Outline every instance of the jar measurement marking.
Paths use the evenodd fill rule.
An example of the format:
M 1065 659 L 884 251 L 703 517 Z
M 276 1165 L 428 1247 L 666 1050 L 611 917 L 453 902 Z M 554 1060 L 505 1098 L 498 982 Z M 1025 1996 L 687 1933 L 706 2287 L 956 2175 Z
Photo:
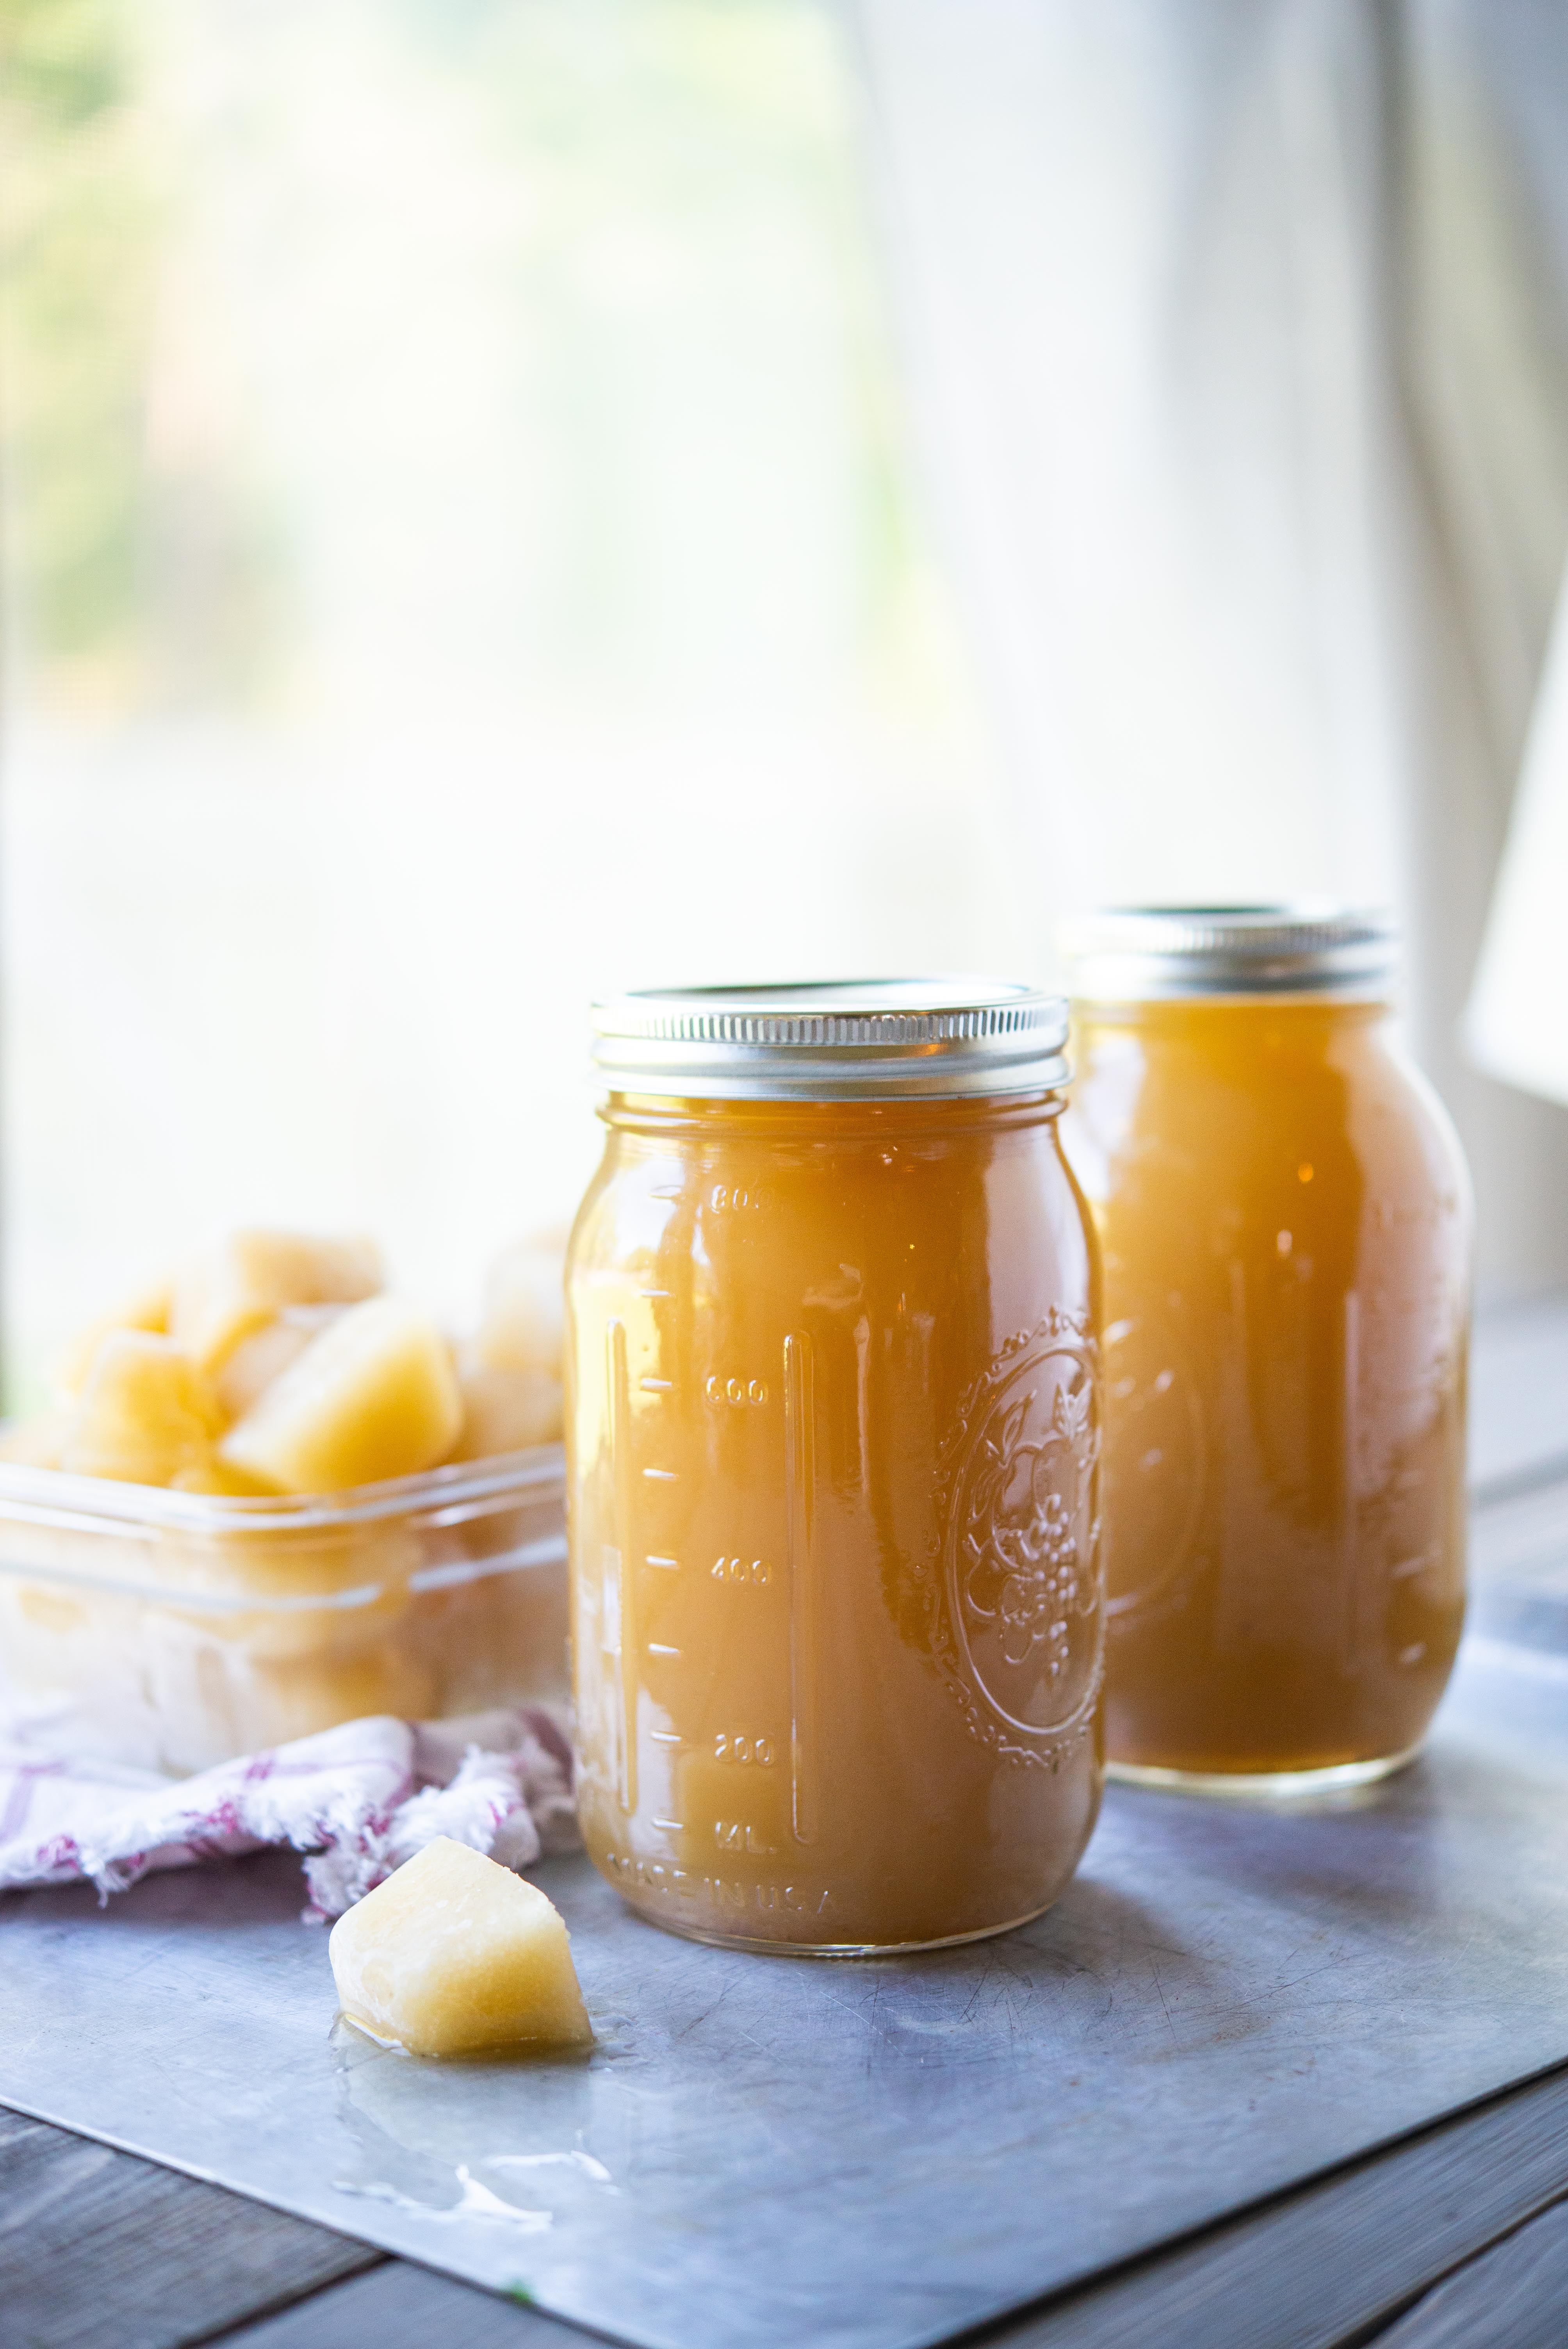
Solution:
M 679 1657 L 682 1651 L 678 1646 L 649 1641 L 645 1651 L 650 1655 L 673 1658 Z
M 672 1731 L 655 1729 L 650 1732 L 651 1741 L 668 1746 L 674 1747 L 681 1745 L 684 1742 L 680 1734 Z
M 697 1874 L 664 1862 L 602 1847 L 593 1857 L 607 1878 L 632 1883 L 668 1898 L 706 1899 L 738 1912 L 752 1908 L 765 1914 L 778 1914 L 781 1909 L 795 1915 L 820 1917 L 831 1909 L 834 1899 L 827 1888 L 799 1886 Z
M 765 1587 L 771 1581 L 768 1562 L 760 1558 L 747 1559 L 743 1557 L 727 1557 L 721 1554 L 709 1570 L 711 1579 L 734 1585 L 752 1587 Z
M 620 1678 L 618 1792 L 623 1811 L 630 1815 L 637 1806 L 637 1659 L 636 1587 L 631 1544 L 634 1515 L 630 1483 L 630 1407 L 626 1330 L 619 1318 L 609 1320 L 606 1336 L 610 1416 L 609 1437 L 617 1522 L 613 1573 L 605 1578 L 614 1591 L 615 1627 Z
M 652 1299 L 667 1299 L 672 1293 L 667 1289 L 655 1287 L 642 1287 L 637 1293 L 643 1298 Z
M 674 1381 L 648 1375 L 643 1375 L 638 1381 L 642 1392 L 652 1393 L 662 1393 L 673 1392 Z
M 641 1473 L 644 1478 L 649 1481 L 673 1483 L 678 1480 L 678 1472 L 668 1469 L 650 1466 L 643 1469 Z
M 769 1402 L 769 1390 L 766 1381 L 754 1377 L 748 1378 L 733 1376 L 725 1379 L 716 1374 L 707 1378 L 704 1389 L 706 1399 L 713 1404 L 763 1406 Z
M 742 1821 L 727 1821 L 721 1819 L 714 1822 L 715 1845 L 721 1850 L 743 1850 L 754 1856 L 769 1856 L 773 1848 L 749 1823 Z
M 672 1819 L 655 1816 L 652 1823 L 657 1828 L 676 1833 L 684 1832 L 684 1823 Z
M 684 1195 L 684 1187 L 679 1185 L 653 1187 L 647 1195 L 653 1198 L 666 1201 L 678 1202 Z
M 796 1842 L 810 1845 L 816 1834 L 813 1775 L 817 1747 L 818 1598 L 816 1581 L 814 1506 L 815 1472 L 813 1453 L 814 1389 L 811 1341 L 806 1333 L 789 1332 L 784 1340 L 784 1389 L 787 1510 L 787 1567 L 789 1599 L 791 1824 Z
M 671 1570 L 678 1570 L 679 1561 L 676 1557 L 657 1554 L 645 1554 L 645 1562 L 651 1568 Z
M 727 1212 L 743 1213 L 759 1211 L 763 1205 L 763 1195 L 744 1186 L 717 1185 L 710 1191 L 708 1204 L 712 1211 L 718 1215 Z
M 768 1736 L 725 1732 L 719 1732 L 715 1737 L 715 1759 L 721 1762 L 731 1762 L 741 1765 L 755 1764 L 765 1768 L 773 1766 L 775 1756 L 773 1741 Z

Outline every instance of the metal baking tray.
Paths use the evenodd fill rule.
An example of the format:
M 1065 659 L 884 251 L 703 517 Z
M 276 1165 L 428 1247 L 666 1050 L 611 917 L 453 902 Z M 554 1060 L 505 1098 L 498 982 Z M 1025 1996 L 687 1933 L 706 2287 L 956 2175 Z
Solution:
M 299 1922 L 298 1863 L 282 1855 L 149 1880 L 100 1912 L 85 1889 L 0 1900 L 0 2099 L 652 2349 L 904 2349 L 943 2339 L 1568 2057 L 1568 1656 L 1490 1635 L 1471 1641 L 1427 1757 L 1384 1788 L 1289 1811 L 1114 1790 L 1081 1873 L 1052 1914 L 1002 1940 L 914 1960 L 830 1964 L 732 1954 L 667 1937 L 627 1914 L 583 1861 L 550 1863 L 539 1875 L 567 1914 L 600 2044 L 587 2061 L 428 2064 L 377 2048 L 335 2021 L 325 1936 Z

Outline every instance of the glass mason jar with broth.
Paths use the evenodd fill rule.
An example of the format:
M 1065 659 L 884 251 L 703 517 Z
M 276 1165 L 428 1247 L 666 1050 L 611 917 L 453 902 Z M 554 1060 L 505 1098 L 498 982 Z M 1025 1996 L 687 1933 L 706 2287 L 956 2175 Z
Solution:
M 1412 1756 L 1448 1682 L 1461 1629 L 1465 1574 L 1465 1394 L 1471 1221 L 1467 1174 L 1449 1118 L 1398 1046 L 1391 1008 L 1394 939 L 1386 920 L 1337 908 L 1283 907 L 1119 910 L 1073 924 L 1075 1092 L 1064 1137 L 1102 1243 L 1106 1390 L 1105 1512 L 1109 1602 L 1108 1751 L 1115 1775 L 1271 1794 L 1378 1777 Z
M 997 1932 L 1046 1909 L 1073 1873 L 1099 1803 L 1102 1614 L 1098 1515 L 1099 1404 L 1092 1246 L 1081 1200 L 1059 1149 L 1066 1006 L 1009 983 L 937 980 L 635 995 L 596 1012 L 606 1152 L 577 1218 L 569 1257 L 568 1447 L 575 1686 L 583 1825 L 592 1857 L 633 1907 L 674 1930 L 736 1945 L 834 1955 L 930 1946 Z

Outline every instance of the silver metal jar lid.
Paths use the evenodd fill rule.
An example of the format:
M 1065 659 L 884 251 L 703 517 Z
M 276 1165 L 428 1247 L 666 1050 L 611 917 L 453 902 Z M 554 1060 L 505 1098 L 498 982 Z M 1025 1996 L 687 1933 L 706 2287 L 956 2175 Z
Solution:
M 1200 995 L 1310 993 L 1377 998 L 1386 991 L 1396 965 L 1397 930 L 1389 915 L 1315 900 L 1269 905 L 1108 907 L 1061 924 L 1059 941 L 1072 966 L 1074 996 L 1092 1001 L 1136 1000 Z
M 1066 1081 L 1066 1000 L 1007 980 L 964 977 L 679 989 L 632 993 L 593 1007 L 594 1064 L 612 1090 L 675 1098 L 841 1100 L 1007 1094 L 1048 1090 Z

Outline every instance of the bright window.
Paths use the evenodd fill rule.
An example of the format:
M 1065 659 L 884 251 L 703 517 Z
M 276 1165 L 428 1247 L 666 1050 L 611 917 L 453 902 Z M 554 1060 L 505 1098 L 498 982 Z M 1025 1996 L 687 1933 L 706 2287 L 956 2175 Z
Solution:
M 132 1278 L 238 1217 L 377 1231 L 406 1286 L 456 1307 L 494 1245 L 569 1210 L 596 1150 L 583 1050 L 587 999 L 624 983 L 1028 963 L 1034 942 L 912 471 L 859 156 L 851 79 L 830 14 L 797 0 L 13 0 L 0 33 L 4 299 L 5 1205 L 13 1400 L 26 1400 L 57 1335 Z

